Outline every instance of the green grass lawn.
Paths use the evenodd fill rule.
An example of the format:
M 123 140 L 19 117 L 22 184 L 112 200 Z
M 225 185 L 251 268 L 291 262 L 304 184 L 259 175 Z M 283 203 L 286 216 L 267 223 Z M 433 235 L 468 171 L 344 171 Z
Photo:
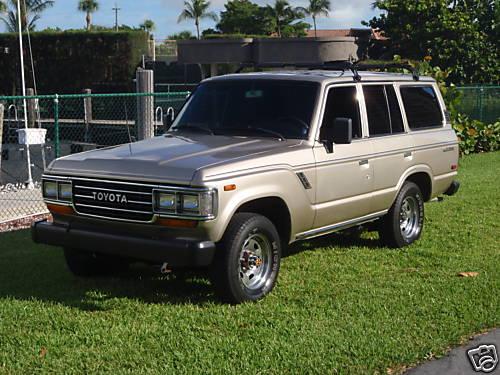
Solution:
M 426 221 L 423 237 L 418 243 L 404 250 L 393 250 L 379 246 L 375 232 L 360 236 L 334 235 L 294 246 L 291 255 L 283 260 L 278 286 L 271 295 L 259 303 L 231 306 L 218 303 L 207 281 L 202 278 L 167 280 L 158 276 L 150 269 L 135 270 L 121 278 L 84 280 L 75 278 L 66 270 L 61 251 L 32 244 L 28 230 L 0 235 L 0 373 L 28 374 L 38 372 L 65 373 L 225 373 L 264 374 L 287 373 L 372 373 L 401 372 L 404 368 L 443 354 L 452 346 L 461 343 L 471 335 L 500 325 L 500 152 L 470 156 L 461 160 L 460 179 L 462 187 L 457 196 L 426 205 Z M 477 277 L 463 278 L 456 275 L 464 271 L 479 272 Z

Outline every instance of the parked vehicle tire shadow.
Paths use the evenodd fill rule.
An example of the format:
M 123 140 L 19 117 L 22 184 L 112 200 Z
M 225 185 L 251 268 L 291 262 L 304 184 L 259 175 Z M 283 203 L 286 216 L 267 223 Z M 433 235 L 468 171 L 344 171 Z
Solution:
M 40 245 L 36 245 L 31 241 L 29 230 L 1 234 L 0 241 L 0 298 L 12 298 L 22 300 L 37 300 L 50 302 L 78 308 L 83 310 L 96 311 L 103 310 L 103 300 L 126 298 L 153 304 L 193 304 L 202 305 L 206 303 L 218 303 L 209 281 L 202 275 L 188 273 L 183 275 L 175 274 L 161 275 L 159 266 L 155 267 L 142 264 L 134 264 L 129 268 L 108 277 L 102 277 L 82 278 L 74 276 L 66 267 L 62 250 Z

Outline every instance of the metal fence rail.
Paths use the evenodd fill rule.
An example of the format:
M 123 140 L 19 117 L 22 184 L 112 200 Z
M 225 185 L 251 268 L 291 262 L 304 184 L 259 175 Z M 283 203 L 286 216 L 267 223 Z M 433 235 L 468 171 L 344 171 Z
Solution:
M 457 87 L 457 88 L 461 94 L 461 100 L 457 109 L 471 118 L 487 123 L 492 123 L 496 121 L 500 118 L 500 86 L 466 86 L 462 87 Z
M 148 94 L 83 94 L 73 95 L 13 96 L 0 96 L 0 105 L 3 105 L 3 119 L 0 123 L 1 130 L 0 197 L 0 223 L 44 212 L 46 208 L 42 200 L 40 188 L 40 179 L 44 169 L 55 158 L 89 150 L 126 143 L 138 140 L 138 129 L 144 119 L 138 109 L 139 101 L 144 98 L 153 99 L 153 113 L 148 114 L 156 135 L 162 134 L 166 129 L 168 118 L 178 111 L 185 101 L 190 92 L 184 91 Z M 28 124 L 30 128 L 46 129 L 46 138 L 42 144 L 30 145 L 19 144 L 21 139 L 19 131 L 25 128 L 23 99 L 26 99 Z M 27 184 L 29 177 L 31 171 L 33 185 Z M 28 165 L 28 153 L 31 160 L 31 166 Z

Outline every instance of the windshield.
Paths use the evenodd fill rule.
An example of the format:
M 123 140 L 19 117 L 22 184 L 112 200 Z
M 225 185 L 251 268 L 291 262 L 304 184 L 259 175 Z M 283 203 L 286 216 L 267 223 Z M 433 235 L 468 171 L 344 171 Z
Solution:
M 307 138 L 319 89 L 319 84 L 312 82 L 269 80 L 233 80 L 203 83 L 195 91 L 171 130 L 178 131 L 197 131 L 209 134 L 238 135 L 256 135 L 260 136 L 296 139 L 303 139 Z

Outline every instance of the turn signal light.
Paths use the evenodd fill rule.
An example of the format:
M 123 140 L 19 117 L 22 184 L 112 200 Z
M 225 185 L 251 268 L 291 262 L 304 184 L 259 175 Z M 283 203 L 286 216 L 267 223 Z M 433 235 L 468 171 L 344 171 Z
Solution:
M 458 165 L 456 164 L 452 164 L 451 166 L 451 170 L 453 170 L 454 171 L 458 169 Z
M 230 184 L 232 185 L 228 185 L 224 186 L 224 191 L 232 191 L 236 190 L 236 185 L 234 184 Z
M 53 214 L 68 215 L 72 215 L 75 213 L 72 207 L 68 206 L 51 204 L 47 204 L 48 210 Z
M 198 223 L 197 221 L 193 220 L 171 219 L 158 219 L 157 224 L 162 226 L 174 228 L 196 228 Z

